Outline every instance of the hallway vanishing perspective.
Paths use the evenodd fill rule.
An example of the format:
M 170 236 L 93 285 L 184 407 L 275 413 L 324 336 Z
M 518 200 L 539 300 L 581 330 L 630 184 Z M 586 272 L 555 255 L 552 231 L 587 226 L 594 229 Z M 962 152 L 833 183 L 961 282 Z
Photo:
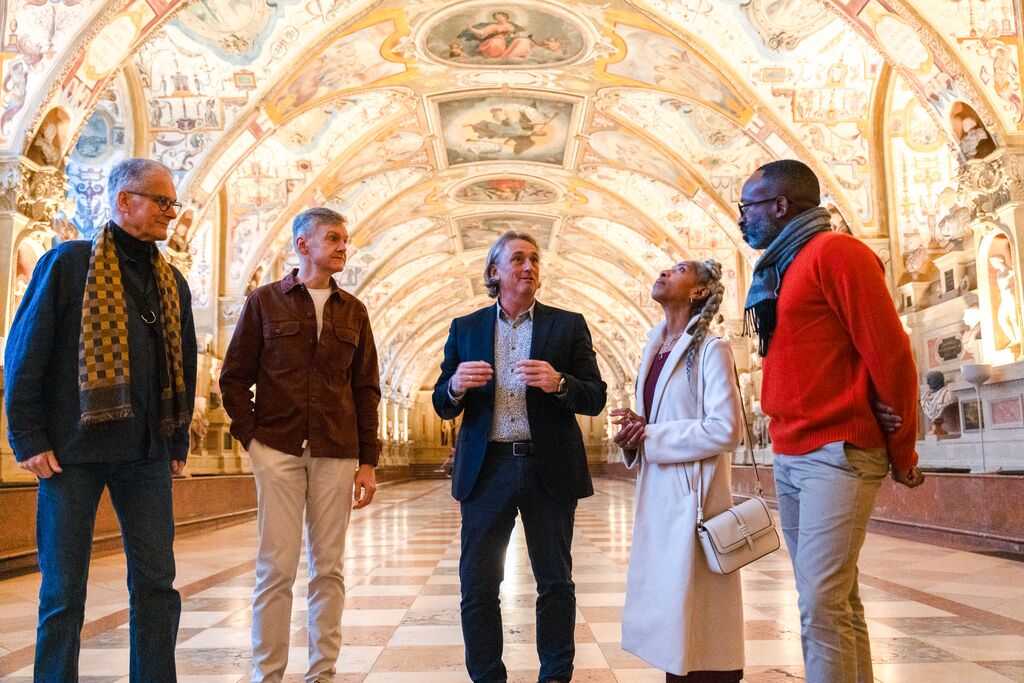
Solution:
M 466 681 L 458 608 L 459 506 L 450 498 L 447 481 L 425 480 L 382 487 L 374 504 L 353 515 L 346 562 L 347 594 L 338 683 L 453 683 Z M 871 533 L 861 556 L 861 583 L 872 640 L 876 680 L 886 683 L 994 683 L 1024 680 L 1024 563 L 986 554 L 970 553 Z M 249 643 L 255 523 L 251 522 L 178 538 L 178 582 L 184 603 L 177 654 L 180 683 L 233 683 L 247 680 L 251 665 Z M 596 496 L 580 501 L 573 552 L 578 599 L 576 683 L 660 683 L 664 676 L 618 648 L 632 523 L 633 484 L 602 477 L 595 482 Z M 795 595 L 788 557 L 784 549 L 743 570 L 748 681 L 760 683 L 803 679 Z M 128 635 L 123 556 L 118 553 L 93 560 L 81 662 L 83 681 L 112 683 L 128 680 Z M 508 557 L 502 595 L 506 661 L 514 683 L 528 683 L 536 679 L 534 588 L 521 528 L 516 529 Z M 38 573 L 0 581 L 0 681 L 15 683 L 31 679 Z M 295 586 L 289 681 L 300 682 L 306 656 L 305 565 Z

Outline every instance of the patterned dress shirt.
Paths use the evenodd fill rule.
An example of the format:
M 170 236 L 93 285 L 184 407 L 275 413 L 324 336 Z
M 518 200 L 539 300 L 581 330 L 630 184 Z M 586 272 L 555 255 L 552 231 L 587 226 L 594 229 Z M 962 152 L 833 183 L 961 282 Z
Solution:
M 498 308 L 495 325 L 494 369 L 495 397 L 493 416 L 489 440 L 502 442 L 531 441 L 531 435 L 527 414 L 526 395 L 527 385 L 513 373 L 518 361 L 528 359 L 531 351 L 534 305 L 513 320 L 501 308 L 500 303 L 495 303 Z

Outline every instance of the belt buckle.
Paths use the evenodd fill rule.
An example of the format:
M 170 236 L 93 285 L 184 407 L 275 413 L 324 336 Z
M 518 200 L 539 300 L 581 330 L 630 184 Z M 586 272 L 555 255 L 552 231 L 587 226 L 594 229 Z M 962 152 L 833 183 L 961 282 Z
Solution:
M 512 454 L 515 456 L 527 456 L 530 454 L 529 451 L 530 444 L 527 442 L 512 442 Z M 522 451 L 520 451 L 520 447 L 522 447 Z

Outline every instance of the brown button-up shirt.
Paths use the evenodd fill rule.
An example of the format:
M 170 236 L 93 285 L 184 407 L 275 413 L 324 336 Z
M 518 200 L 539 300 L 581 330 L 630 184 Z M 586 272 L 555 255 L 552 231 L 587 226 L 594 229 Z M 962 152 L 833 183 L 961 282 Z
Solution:
M 253 438 L 277 450 L 300 456 L 307 444 L 313 457 L 359 458 L 360 464 L 377 465 L 381 445 L 377 438 L 380 392 L 377 354 L 365 305 L 330 281 L 332 292 L 323 309 L 323 329 L 318 339 L 314 302 L 304 286 L 296 281 L 296 270 L 280 281 L 257 288 L 246 300 L 224 360 L 220 383 L 225 408 L 232 420 L 231 433 L 247 447 Z

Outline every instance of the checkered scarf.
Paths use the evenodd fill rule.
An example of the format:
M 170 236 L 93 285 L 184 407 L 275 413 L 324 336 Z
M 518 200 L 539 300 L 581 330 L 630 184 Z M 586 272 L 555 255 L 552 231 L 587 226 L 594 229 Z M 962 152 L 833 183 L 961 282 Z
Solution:
M 831 229 L 829 212 L 821 207 L 815 207 L 799 214 L 790 221 L 763 253 L 755 265 L 745 304 L 744 335 L 757 334 L 759 339 L 758 351 L 760 356 L 765 356 L 777 322 L 776 306 L 784 274 L 801 249 L 817 234 Z
M 128 352 L 128 328 L 123 286 L 114 240 L 112 224 L 108 223 L 98 234 L 93 244 L 82 305 L 82 325 L 79 348 L 80 425 L 84 427 L 133 417 L 130 390 L 130 366 Z M 159 323 L 163 341 L 164 362 L 162 366 L 159 434 L 169 436 L 175 429 L 188 423 L 182 355 L 179 293 L 172 269 L 157 249 L 152 249 L 152 265 L 160 300 Z

